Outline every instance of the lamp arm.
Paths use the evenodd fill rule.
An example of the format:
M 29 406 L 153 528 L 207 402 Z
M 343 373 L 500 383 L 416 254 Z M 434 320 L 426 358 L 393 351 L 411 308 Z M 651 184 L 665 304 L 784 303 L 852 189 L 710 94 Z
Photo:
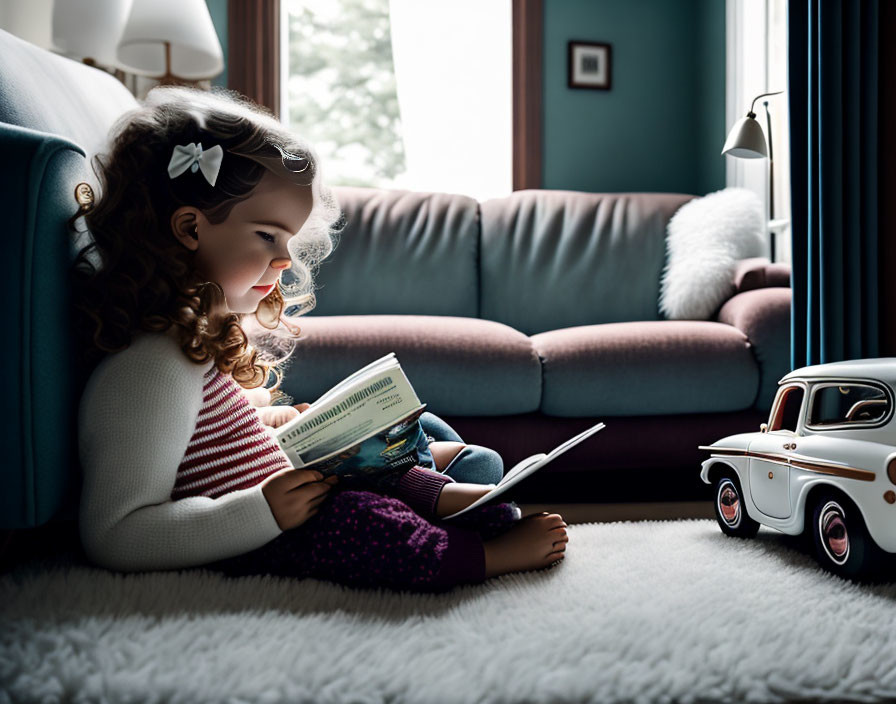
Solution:
M 762 97 L 781 94 L 785 91 L 776 91 L 778 92 L 773 92 L 761 94 L 757 96 L 753 100 L 751 104 L 750 113 L 754 113 L 753 108 L 755 105 L 756 100 Z

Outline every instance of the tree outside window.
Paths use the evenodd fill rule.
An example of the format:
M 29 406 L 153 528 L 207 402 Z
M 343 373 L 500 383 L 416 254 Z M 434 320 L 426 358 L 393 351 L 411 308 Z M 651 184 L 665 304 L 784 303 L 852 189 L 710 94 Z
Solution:
M 512 191 L 512 137 L 511 0 L 454 0 L 450 3 L 421 3 L 416 0 L 282 0 L 282 40 L 289 65 L 284 65 L 283 120 L 312 143 L 320 155 L 325 179 L 331 184 L 456 193 L 482 199 L 505 196 Z
M 388 0 L 283 0 L 284 20 L 287 24 L 289 61 L 284 121 L 312 144 L 321 156 L 326 177 L 330 184 L 376 187 L 387 187 L 406 169 L 393 63 Z

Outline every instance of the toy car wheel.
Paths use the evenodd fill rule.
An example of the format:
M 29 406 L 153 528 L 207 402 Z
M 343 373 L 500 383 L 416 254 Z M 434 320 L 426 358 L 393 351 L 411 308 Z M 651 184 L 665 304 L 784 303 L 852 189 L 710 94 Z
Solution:
M 761 525 L 747 515 L 739 482 L 736 476 L 724 475 L 717 479 L 714 509 L 717 520 L 722 531 L 727 535 L 737 537 L 748 538 L 755 537 Z
M 842 577 L 856 579 L 872 576 L 881 565 L 883 554 L 868 533 L 863 519 L 857 507 L 850 501 L 833 493 L 822 495 L 814 507 L 812 523 L 813 535 L 817 559 L 824 568 Z

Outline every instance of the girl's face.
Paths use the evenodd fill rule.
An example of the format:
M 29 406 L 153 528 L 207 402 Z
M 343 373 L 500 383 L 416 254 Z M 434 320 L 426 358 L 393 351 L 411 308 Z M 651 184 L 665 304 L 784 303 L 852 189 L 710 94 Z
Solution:
M 310 187 L 296 185 L 266 170 L 264 176 L 248 198 L 235 205 L 226 220 L 219 224 L 211 224 L 201 212 L 197 211 L 195 224 L 198 240 L 190 240 L 196 252 L 196 263 L 199 273 L 208 280 L 218 283 L 223 289 L 229 310 L 236 313 L 251 313 L 256 311 L 259 303 L 273 288 L 283 271 L 292 265 L 287 246 L 288 240 L 297 234 L 309 216 L 313 203 Z

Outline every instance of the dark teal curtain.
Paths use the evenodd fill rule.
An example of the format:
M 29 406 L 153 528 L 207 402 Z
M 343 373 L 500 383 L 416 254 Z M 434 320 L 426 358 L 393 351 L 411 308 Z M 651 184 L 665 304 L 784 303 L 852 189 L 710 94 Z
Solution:
M 878 190 L 877 185 L 878 113 L 878 0 L 788 0 L 790 140 L 791 146 L 792 261 L 793 305 L 791 363 L 793 367 L 878 355 Z

